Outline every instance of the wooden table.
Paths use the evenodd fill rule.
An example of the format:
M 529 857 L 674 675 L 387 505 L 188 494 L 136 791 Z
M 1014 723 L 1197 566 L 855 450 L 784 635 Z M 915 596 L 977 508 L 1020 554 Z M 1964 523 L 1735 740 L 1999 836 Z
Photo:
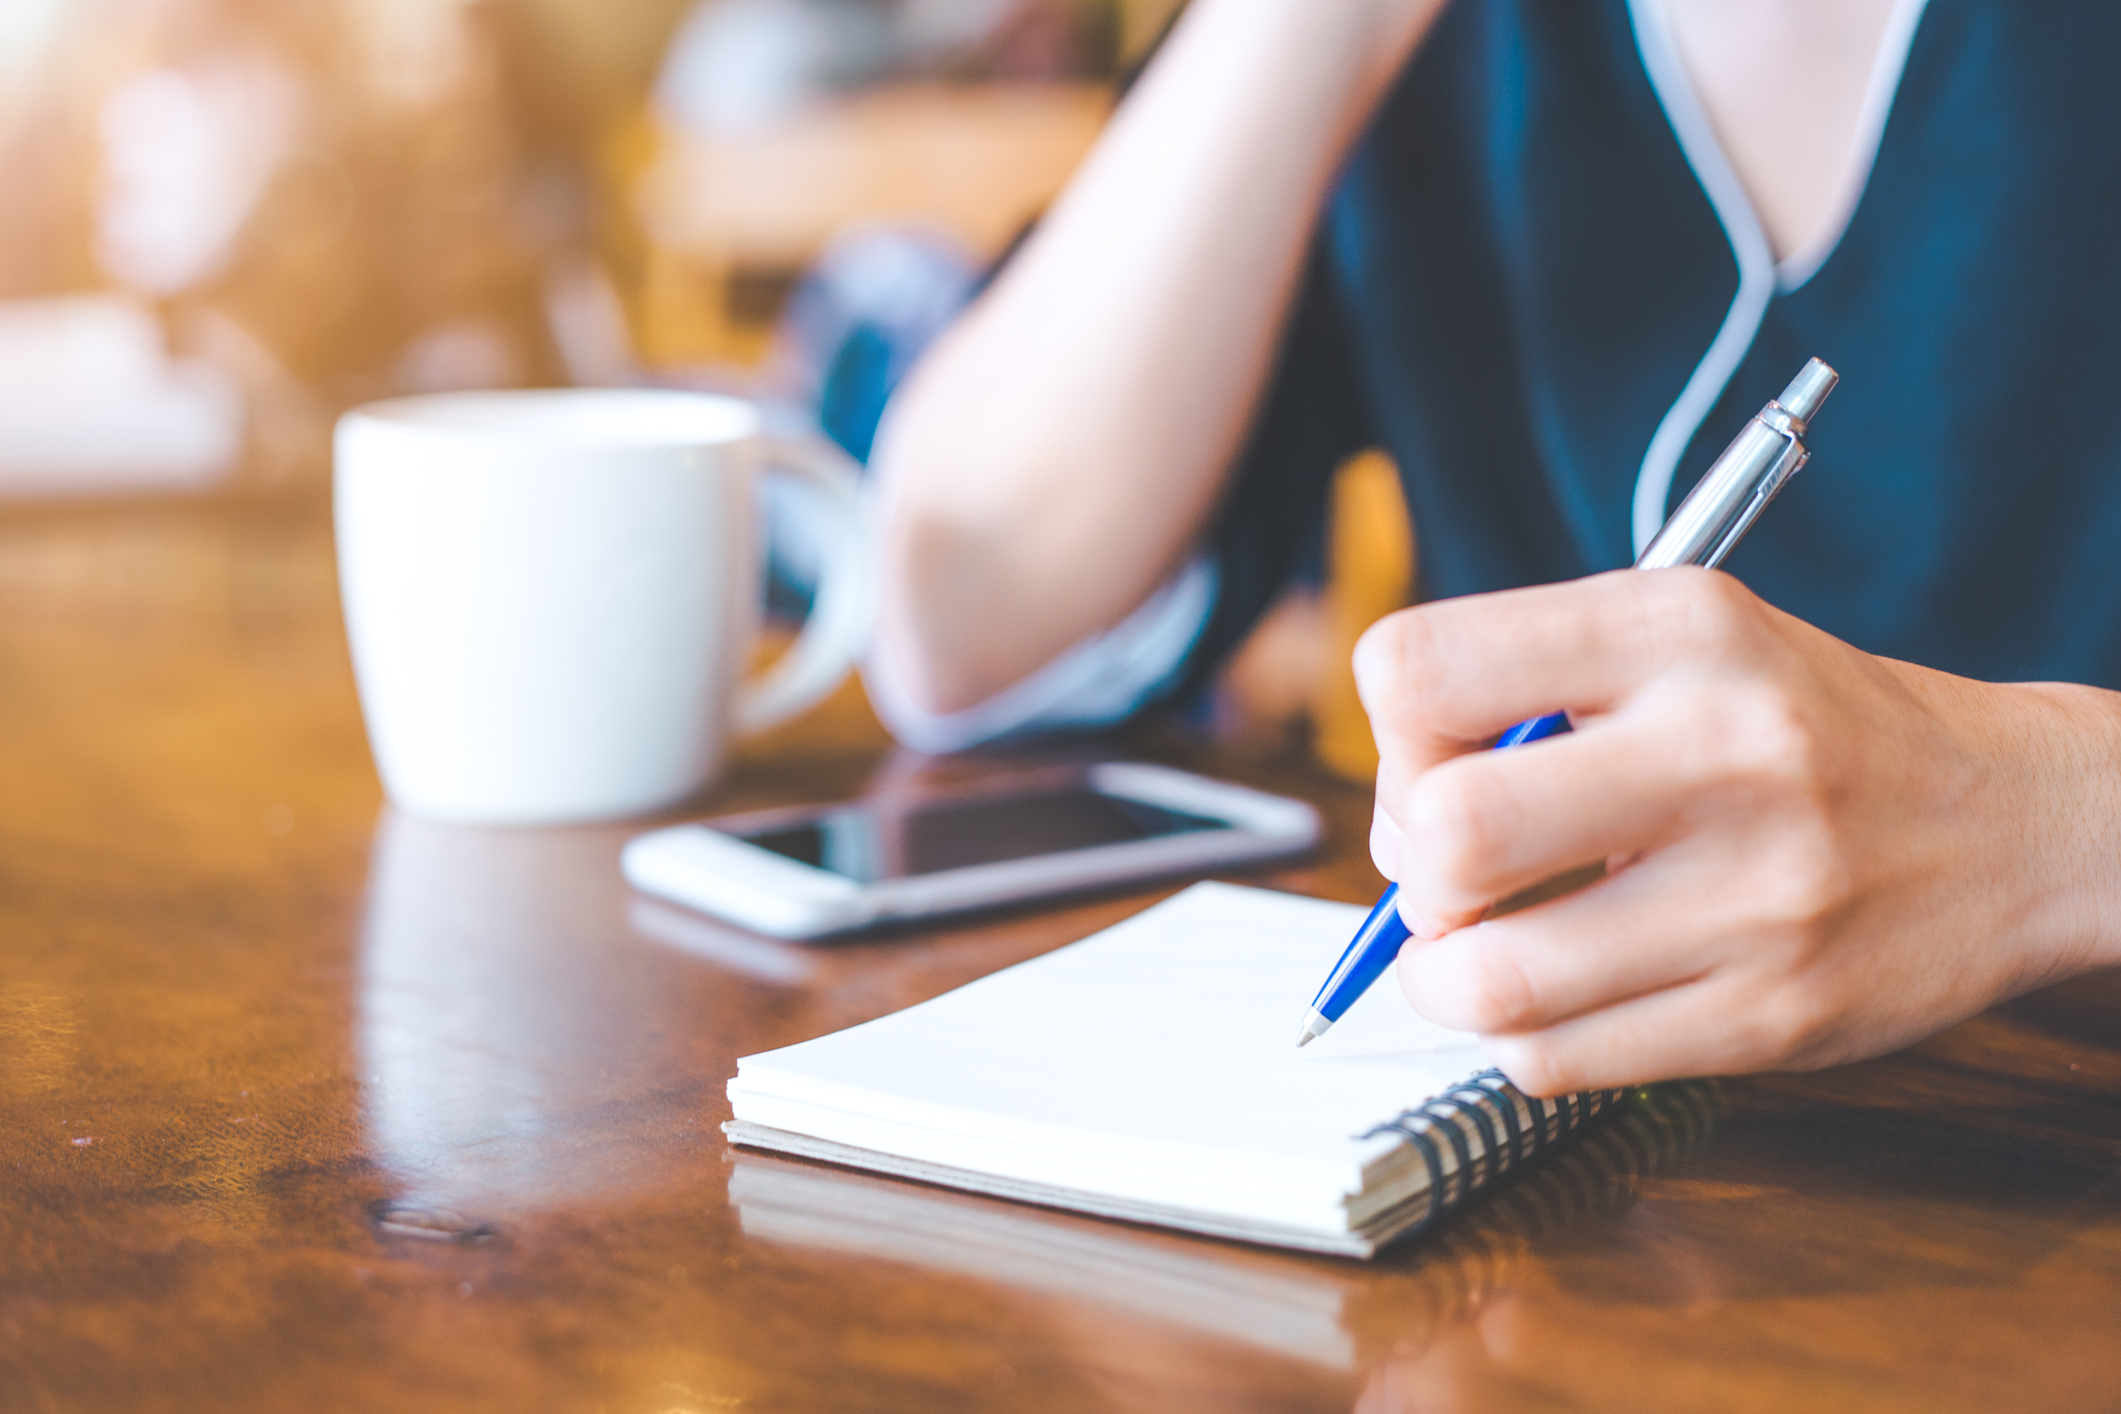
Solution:
M 1899 1057 L 1820 1076 L 1666 1088 L 1570 1159 L 1468 1214 L 1442 1236 L 1367 1265 L 1297 1257 L 1112 1225 L 728 1151 L 717 1130 L 735 1057 L 881 1014 L 1075 938 L 1142 907 L 1153 891 L 820 949 L 786 948 L 629 898 L 613 866 L 626 826 L 544 832 L 449 831 L 387 814 L 368 760 L 338 623 L 321 507 L 209 505 L 0 516 L 0 1410 L 1058 1410 L 2121 1409 L 2121 985 L 2099 978 L 2021 1001 Z M 859 789 L 884 747 L 856 700 L 750 750 L 712 805 L 745 806 Z M 1375 887 L 1361 852 L 1366 801 L 1297 765 L 1149 738 L 1127 745 L 1317 799 L 1334 827 L 1324 860 L 1265 881 L 1351 900 Z

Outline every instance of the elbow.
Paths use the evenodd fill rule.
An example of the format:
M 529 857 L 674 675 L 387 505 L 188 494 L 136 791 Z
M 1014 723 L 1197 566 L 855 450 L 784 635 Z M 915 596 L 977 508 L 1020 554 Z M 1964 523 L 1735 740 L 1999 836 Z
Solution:
M 1072 444 L 1060 453 L 1019 420 L 999 417 L 976 379 L 967 385 L 946 357 L 919 370 L 891 404 L 879 432 L 873 463 L 877 474 L 879 605 L 876 659 L 907 707 L 942 716 L 977 706 L 1025 678 L 1095 625 L 1083 620 L 1083 585 L 1070 568 L 1086 560 L 1079 547 L 1094 540 L 1099 515 L 1078 496 L 1054 494 L 1074 481 L 1067 469 L 1088 455 Z
M 1010 562 L 1022 554 L 1020 529 L 991 505 L 996 478 L 976 474 L 977 465 L 1008 460 L 964 427 L 963 400 L 948 400 L 938 409 L 932 379 L 917 375 L 892 403 L 879 430 L 873 463 L 877 478 L 878 612 L 874 660 L 900 705 L 925 715 L 948 715 L 980 704 L 1023 674 L 1011 670 L 1006 631 L 1013 597 L 1022 590 L 1011 577 Z
M 926 715 L 947 715 L 975 706 L 1008 684 L 993 680 L 979 648 L 989 631 L 964 610 L 984 596 L 966 580 L 976 578 L 976 571 L 965 563 L 974 554 L 960 528 L 903 507 L 888 507 L 883 525 L 879 609 L 874 657 L 904 705 Z

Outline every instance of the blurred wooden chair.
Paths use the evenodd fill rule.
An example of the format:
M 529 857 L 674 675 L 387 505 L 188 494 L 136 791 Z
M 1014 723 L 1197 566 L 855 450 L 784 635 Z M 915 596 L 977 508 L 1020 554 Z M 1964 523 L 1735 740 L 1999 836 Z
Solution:
M 1318 760 L 1335 774 L 1366 785 L 1375 778 L 1377 756 L 1367 719 L 1357 695 L 1351 663 L 1355 643 L 1371 624 L 1411 602 L 1415 583 L 1414 539 L 1396 467 L 1388 455 L 1372 450 L 1353 457 L 1335 473 L 1326 514 L 1325 575 L 1322 587 L 1297 582 L 1282 594 L 1232 656 L 1219 678 L 1210 720 L 1217 737 L 1251 741 L 1259 748 L 1274 753 L 1307 741 Z
M 1389 456 L 1374 449 L 1358 455 L 1339 470 L 1334 480 L 1328 523 L 1328 579 L 1323 598 L 1322 633 L 1326 642 L 1312 700 L 1313 750 L 1326 768 L 1354 782 L 1374 781 L 1379 759 L 1368 720 L 1357 695 L 1351 660 L 1356 641 L 1375 621 L 1411 603 L 1415 585 L 1415 541 L 1397 467 Z
M 641 164 L 634 191 L 647 246 L 635 307 L 642 356 L 650 365 L 755 364 L 765 355 L 780 298 L 837 234 L 866 222 L 922 226 L 947 234 L 980 260 L 991 260 L 1056 197 L 1099 133 L 1110 111 L 1111 93 L 1104 84 L 918 84 L 886 86 L 820 105 L 760 130 L 710 138 L 650 124 L 630 151 Z

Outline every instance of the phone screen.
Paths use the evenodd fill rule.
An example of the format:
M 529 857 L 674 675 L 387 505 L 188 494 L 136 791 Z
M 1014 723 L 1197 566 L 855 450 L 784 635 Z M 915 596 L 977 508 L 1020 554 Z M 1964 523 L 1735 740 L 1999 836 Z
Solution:
M 757 847 L 864 884 L 1099 846 L 1230 827 L 1226 821 L 1193 815 L 1076 785 L 1035 792 L 937 803 L 900 814 L 857 805 L 838 809 L 801 824 L 739 836 Z

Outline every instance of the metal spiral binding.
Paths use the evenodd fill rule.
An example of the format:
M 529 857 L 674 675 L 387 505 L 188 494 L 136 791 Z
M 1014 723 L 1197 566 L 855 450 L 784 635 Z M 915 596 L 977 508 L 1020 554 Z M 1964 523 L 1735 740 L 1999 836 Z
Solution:
M 1488 1092 L 1479 1087 L 1453 1086 L 1440 1097 L 1441 1102 L 1465 1105 L 1460 1113 L 1472 1120 L 1479 1133 L 1481 1144 L 1480 1152 L 1474 1159 L 1471 1171 L 1471 1185 L 1477 1190 L 1509 1170 L 1514 1162 L 1514 1150 L 1507 1150 L 1498 1143 L 1490 1110 L 1496 1108 L 1487 1103 Z M 1460 1098 L 1468 1092 L 1480 1097 L 1469 1103 Z
M 1484 1117 L 1491 1106 L 1500 1115 L 1505 1132 L 1505 1141 L 1500 1145 L 1495 1145 L 1483 1119 L 1483 1135 L 1490 1149 L 1500 1155 L 1497 1172 L 1505 1172 L 1519 1162 L 1522 1130 L 1519 1121 L 1516 1104 L 1506 1095 L 1500 1095 L 1477 1077 L 1452 1088 L 1445 1093 L 1454 1096 L 1470 1093 L 1480 1097 L 1475 1103 Z M 1499 1073 L 1491 1071 L 1485 1074 L 1499 1078 Z
M 1596 1091 L 1550 1101 L 1524 1096 L 1499 1071 L 1490 1068 L 1359 1136 L 1366 1139 L 1389 1133 L 1401 1137 L 1420 1157 L 1428 1177 L 1429 1209 L 1408 1235 L 1424 1232 L 1517 1169 L 1534 1162 L 1616 1107 L 1623 1091 Z M 1446 1165 L 1443 1148 L 1435 1141 L 1440 1133 L 1456 1165 Z

